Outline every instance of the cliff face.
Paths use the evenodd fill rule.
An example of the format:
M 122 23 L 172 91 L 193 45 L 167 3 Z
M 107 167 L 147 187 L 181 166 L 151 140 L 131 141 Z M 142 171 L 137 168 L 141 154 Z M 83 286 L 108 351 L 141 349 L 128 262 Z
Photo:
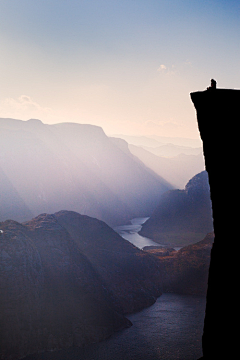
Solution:
M 207 172 L 203 171 L 192 178 L 187 184 L 184 190 L 171 190 L 162 195 L 159 204 L 148 221 L 143 226 L 140 232 L 141 235 L 148 237 L 162 244 L 178 245 L 182 246 L 199 241 L 209 232 L 213 230 L 211 203 Z
M 222 89 L 216 89 L 199 92 L 191 93 L 191 97 L 197 112 L 197 119 L 201 137 L 203 141 L 203 145 L 206 167 L 209 177 L 210 188 L 213 212 L 214 228 L 215 238 L 211 254 L 211 259 L 209 272 L 206 313 L 203 337 L 203 350 L 204 358 L 221 358 L 228 359 L 236 357 L 237 332 L 232 320 L 236 317 L 236 312 L 238 308 L 236 301 L 239 291 L 238 286 L 235 286 L 236 281 L 236 265 L 239 261 L 237 251 L 232 251 L 231 256 L 227 256 L 226 245 L 227 240 L 235 239 L 237 231 L 236 226 L 239 220 L 236 206 L 239 202 L 239 191 L 234 189 L 234 181 L 239 177 L 239 170 L 237 164 L 238 157 L 236 157 L 239 140 L 238 128 L 240 96 L 240 90 Z M 227 296 L 226 289 L 231 289 L 230 296 Z M 231 196 L 233 191 L 235 196 Z
M 0 285 L 0 359 L 7 360 L 18 359 L 26 355 L 40 351 L 53 350 L 84 345 L 105 339 L 115 332 L 132 324 L 122 314 L 139 310 L 152 304 L 160 294 L 159 285 L 160 272 L 156 263 L 149 255 L 144 253 L 123 239 L 104 223 L 98 220 L 72 212 L 65 211 L 54 215 L 42 214 L 28 222 L 21 224 L 11 220 L 0 224 L 0 258 L 1 262 Z

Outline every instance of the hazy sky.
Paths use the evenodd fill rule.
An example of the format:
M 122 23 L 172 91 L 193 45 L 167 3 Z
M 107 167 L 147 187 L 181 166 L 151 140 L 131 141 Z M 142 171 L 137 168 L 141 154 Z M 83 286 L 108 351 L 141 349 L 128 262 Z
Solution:
M 210 83 L 210 78 L 216 78 L 219 87 L 240 88 L 240 1 L 201 0 L 50 0 L 0 0 L 0 52 L 1 58 L 0 117 L 9 117 L 21 119 L 38 118 L 48 124 L 68 121 L 100 125 L 109 134 L 115 133 L 145 135 L 179 136 L 197 138 L 198 132 L 194 109 L 189 97 L 190 92 L 205 89 Z

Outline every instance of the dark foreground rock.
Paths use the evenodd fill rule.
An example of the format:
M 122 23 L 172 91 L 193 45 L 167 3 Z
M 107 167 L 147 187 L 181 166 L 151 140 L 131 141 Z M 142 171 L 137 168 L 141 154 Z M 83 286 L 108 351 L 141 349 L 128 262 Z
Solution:
M 239 119 L 240 90 L 223 89 L 208 90 L 191 93 L 191 98 L 196 109 L 199 129 L 203 144 L 206 167 L 208 172 L 213 212 L 215 238 L 211 254 L 211 259 L 209 273 L 207 299 L 206 312 L 203 336 L 203 351 L 204 359 L 234 359 L 239 351 L 238 338 L 235 321 L 239 316 L 239 303 L 238 274 L 239 252 L 235 248 L 237 241 L 239 215 L 235 204 L 239 204 L 239 192 L 234 180 L 238 178 L 239 170 L 237 165 L 239 157 L 239 132 L 237 127 Z M 233 251 L 228 252 L 226 247 L 229 243 Z
M 1 268 L 0 287 L 0 304 L 1 308 L 0 323 L 0 356 L 2 360 L 18 359 L 32 353 L 85 345 L 89 343 L 101 341 L 117 331 L 131 325 L 130 321 L 124 317 L 123 313 L 136 311 L 153 303 L 160 294 L 159 286 L 156 282 L 160 272 L 158 267 L 148 254 L 144 253 L 125 241 L 111 230 L 104 222 L 74 213 L 62 212 L 55 215 L 42 214 L 28 222 L 21 224 L 11 220 L 0 224 L 0 264 Z M 71 235 L 63 225 L 64 221 L 73 230 Z M 76 225 L 81 222 L 81 228 Z

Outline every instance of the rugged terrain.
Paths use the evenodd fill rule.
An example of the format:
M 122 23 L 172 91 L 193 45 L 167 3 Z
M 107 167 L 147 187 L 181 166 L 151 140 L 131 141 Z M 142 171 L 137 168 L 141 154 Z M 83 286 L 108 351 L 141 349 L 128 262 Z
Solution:
M 181 248 L 179 251 L 169 248 L 152 249 L 144 248 L 147 253 L 151 254 L 159 260 L 159 262 L 162 274 L 162 279 L 161 288 L 163 292 L 170 292 L 175 293 L 206 296 L 207 290 L 209 266 L 212 246 L 214 239 L 214 233 L 209 233 L 204 239 L 194 244 Z
M 171 190 L 162 195 L 160 202 L 150 218 L 143 226 L 140 232 L 141 235 L 148 237 L 161 244 L 168 244 L 172 246 L 184 246 L 199 241 L 209 232 L 213 231 L 212 211 L 207 171 L 203 171 L 192 178 L 187 184 L 184 190 Z
M 0 359 L 7 360 L 18 359 L 28 354 L 41 351 L 61 349 L 73 346 L 81 346 L 107 338 L 114 332 L 132 325 L 123 315 L 141 309 L 154 303 L 157 297 L 161 294 L 159 283 L 161 274 L 156 261 L 149 255 L 138 249 L 123 239 L 102 221 L 72 212 L 63 211 L 52 215 L 43 214 L 23 224 L 10 220 L 0 223 L 0 252 L 1 266 L 0 289 L 0 303 L 1 307 L 0 324 L 1 334 Z

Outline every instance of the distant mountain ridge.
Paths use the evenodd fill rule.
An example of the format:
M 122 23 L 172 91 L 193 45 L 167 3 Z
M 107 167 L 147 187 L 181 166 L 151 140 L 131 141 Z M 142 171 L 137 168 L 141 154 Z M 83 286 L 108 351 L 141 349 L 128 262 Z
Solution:
M 165 144 L 154 148 L 145 146 L 142 147 L 156 155 L 166 157 L 173 157 L 181 154 L 190 155 L 197 155 L 201 153 L 202 153 L 202 147 L 193 148 L 191 147 L 182 146 L 176 145 L 169 143 L 170 144 Z
M 176 188 L 184 188 L 187 182 L 191 177 L 205 169 L 205 164 L 201 140 L 199 139 L 175 138 L 154 136 L 150 137 L 144 136 L 129 136 L 119 134 L 118 140 L 127 141 L 130 152 L 146 165 L 150 169 L 156 174 L 163 178 Z
M 112 225 L 121 224 L 132 218 L 139 216 L 148 216 L 154 209 L 162 193 L 172 188 L 170 184 L 154 174 L 142 163 L 138 161 L 129 151 L 124 151 L 117 146 L 108 138 L 100 127 L 73 123 L 64 123 L 52 125 L 46 125 L 36 118 L 26 121 L 11 119 L 0 119 L 0 167 L 7 181 L 0 183 L 0 194 L 9 193 L 9 203 L 14 204 L 21 199 L 22 213 L 11 212 L 11 205 L 1 209 L 0 220 L 13 219 L 20 221 L 26 220 L 43 212 L 53 213 L 62 209 L 71 210 L 101 219 Z M 9 192 L 9 184 L 14 188 L 14 192 Z
M 168 137 L 155 135 L 147 136 L 138 136 L 119 134 L 115 134 L 110 136 L 121 138 L 125 140 L 130 144 L 132 144 L 138 146 L 144 146 L 157 147 L 162 145 L 171 143 L 171 144 L 179 146 L 185 146 L 194 148 L 201 147 L 202 145 L 201 139 L 194 139 L 178 137 Z
M 158 156 L 142 147 L 128 144 L 129 149 L 131 153 L 137 157 L 150 169 L 170 183 L 176 188 L 183 189 L 185 186 L 188 180 L 196 174 L 204 170 L 205 168 L 204 158 L 202 152 L 197 155 L 192 155 L 180 154 L 176 156 L 170 158 Z

